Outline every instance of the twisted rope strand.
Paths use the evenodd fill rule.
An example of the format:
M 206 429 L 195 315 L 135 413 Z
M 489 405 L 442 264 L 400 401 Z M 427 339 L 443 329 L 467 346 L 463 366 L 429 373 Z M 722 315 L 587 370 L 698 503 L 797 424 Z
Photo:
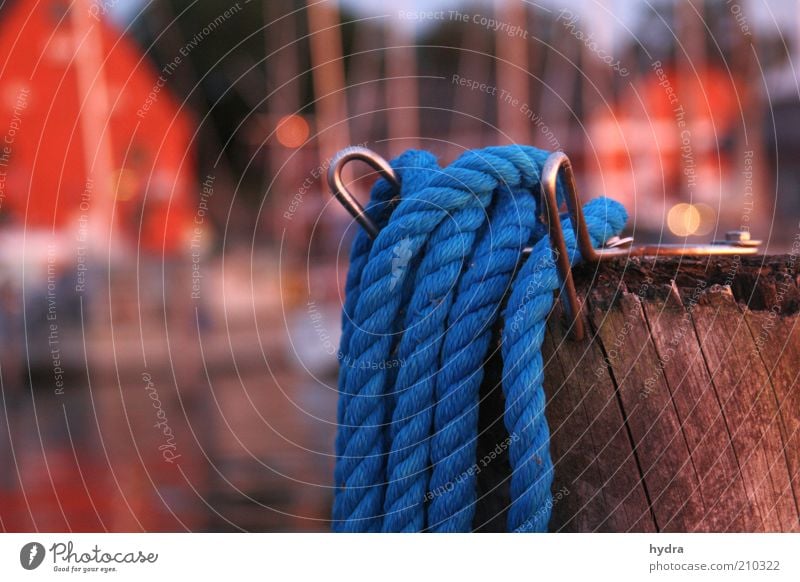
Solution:
M 401 199 L 394 211 L 382 209 L 389 195 L 384 184 L 375 187 L 370 211 L 383 227 L 374 242 L 361 235 L 355 239 L 343 316 L 335 498 L 333 515 L 335 531 L 470 531 L 476 497 L 475 460 L 479 390 L 493 325 L 506 292 L 511 285 L 503 335 L 505 423 L 510 435 L 511 493 L 508 528 L 515 531 L 544 531 L 550 518 L 552 470 L 544 408 L 541 348 L 545 321 L 560 283 L 543 225 L 534 219 L 539 211 L 531 192 L 538 190 L 546 152 L 527 146 L 506 146 L 465 153 L 446 168 L 440 170 L 430 154 L 409 151 L 394 162 L 401 178 Z M 595 245 L 620 231 L 625 222 L 625 211 L 617 204 L 601 198 L 586 205 L 586 222 Z M 512 284 L 521 248 L 533 240 L 535 249 Z M 566 220 L 563 226 L 572 262 L 577 260 L 574 235 Z M 401 363 L 399 368 L 382 365 L 391 360 Z
M 476 203 L 458 210 L 441 223 L 431 235 L 415 281 L 415 289 L 406 318 L 406 328 L 398 350 L 398 360 L 404 363 L 398 374 L 395 388 L 398 397 L 390 428 L 391 448 L 388 464 L 388 483 L 385 504 L 386 514 L 383 531 L 421 531 L 425 525 L 424 502 L 429 478 L 430 456 L 429 440 L 433 414 L 433 397 L 441 346 L 455 290 L 466 258 L 471 254 L 478 231 L 485 222 L 486 214 L 484 206 L 491 198 L 483 196 L 476 198 Z M 519 180 L 519 174 L 513 166 L 501 158 L 473 152 L 456 161 L 453 166 L 483 171 L 490 169 L 499 180 Z
M 356 357 L 347 377 L 347 393 L 351 396 L 345 410 L 342 431 L 343 454 L 338 458 L 337 483 L 342 489 L 336 494 L 334 515 L 339 519 L 333 524 L 336 531 L 380 531 L 385 477 L 384 467 L 387 450 L 384 427 L 389 417 L 385 398 L 387 374 L 385 368 L 372 364 L 386 361 L 390 354 L 392 339 L 385 331 L 397 318 L 401 305 L 401 289 L 392 273 L 392 258 L 395 249 L 402 247 L 413 256 L 420 251 L 437 225 L 449 215 L 478 201 L 482 207 L 486 205 L 491 193 L 498 185 L 497 179 L 484 173 L 460 167 L 454 164 L 431 177 L 435 184 L 403 197 L 388 223 L 375 240 L 362 273 L 359 298 L 354 313 L 354 330 L 350 340 L 350 350 Z
M 342 332 L 337 356 L 340 364 L 338 385 L 339 395 L 337 411 L 337 425 L 342 426 L 346 407 L 349 400 L 346 390 L 347 384 L 347 374 L 351 363 L 350 340 L 353 330 L 352 318 L 359 293 L 362 270 L 367 261 L 373 240 L 359 227 L 352 242 L 350 256 L 350 263 L 345 286 L 345 298 L 342 313 Z M 387 223 L 390 212 L 390 202 L 394 188 L 383 177 L 373 185 L 369 202 L 365 210 L 366 214 L 381 228 Z M 344 432 L 340 430 L 335 441 L 335 450 L 337 457 L 342 454 L 344 445 Z M 394 160 L 391 164 L 397 173 L 398 160 Z M 340 476 L 335 474 L 335 482 L 340 483 Z
M 543 237 L 536 244 L 531 255 L 512 286 L 512 291 L 504 314 L 505 322 L 502 345 L 503 365 L 503 386 L 506 402 L 504 421 L 510 436 L 509 452 L 511 467 L 511 505 L 508 516 L 509 531 L 528 532 L 546 532 L 552 509 L 550 489 L 553 477 L 553 467 L 549 452 L 549 431 L 545 416 L 545 396 L 543 388 L 543 364 L 541 349 L 544 338 L 546 319 L 553 306 L 553 292 L 561 287 L 555 261 L 555 252 L 551 249 L 549 237 Z M 586 223 L 594 246 L 598 246 L 621 231 L 627 218 L 624 208 L 619 204 L 604 197 L 590 201 L 584 208 Z M 575 237 L 569 219 L 565 217 L 561 220 L 571 265 L 579 260 Z
M 530 239 L 535 218 L 535 202 L 531 193 L 521 188 L 515 194 L 505 188 L 498 195 L 492 213 L 491 229 L 486 230 L 476 248 L 471 264 L 460 280 L 457 298 L 450 315 L 449 326 L 442 351 L 440 371 L 436 379 L 436 419 L 432 445 L 434 468 L 430 486 L 429 527 L 434 532 L 463 532 L 471 529 L 476 493 L 475 456 L 477 440 L 479 391 L 483 378 L 483 363 L 488 353 L 494 323 L 499 315 L 500 304 L 510 285 L 512 275 L 519 261 L 521 251 Z

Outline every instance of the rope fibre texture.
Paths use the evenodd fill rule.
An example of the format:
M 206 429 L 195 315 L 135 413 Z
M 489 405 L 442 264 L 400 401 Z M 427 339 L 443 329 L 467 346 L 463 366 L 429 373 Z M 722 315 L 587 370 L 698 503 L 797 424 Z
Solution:
M 549 452 L 549 432 L 544 414 L 542 345 L 546 318 L 553 305 L 553 292 L 560 287 L 554 254 L 543 224 L 537 220 L 541 169 L 549 153 L 532 147 L 515 145 L 468 151 L 447 167 L 440 168 L 431 153 L 409 150 L 391 163 L 401 181 L 399 203 L 392 203 L 393 189 L 382 178 L 375 185 L 366 211 L 381 229 L 375 241 L 359 230 L 353 242 L 342 321 L 333 518 L 334 532 L 470 532 L 477 498 L 477 458 L 479 389 L 483 378 L 483 364 L 491 348 L 492 327 L 501 315 L 504 320 L 502 335 L 504 418 L 511 469 L 511 498 L 507 526 L 509 531 L 545 532 L 551 514 L 553 467 Z M 595 247 L 621 232 L 627 218 L 624 207 L 608 198 L 595 198 L 584 207 L 585 219 Z M 575 237 L 568 217 L 561 218 L 571 264 L 579 261 Z M 530 257 L 519 268 L 520 252 L 533 244 Z M 565 198 L 559 182 L 559 203 Z M 504 313 L 499 310 L 508 295 Z

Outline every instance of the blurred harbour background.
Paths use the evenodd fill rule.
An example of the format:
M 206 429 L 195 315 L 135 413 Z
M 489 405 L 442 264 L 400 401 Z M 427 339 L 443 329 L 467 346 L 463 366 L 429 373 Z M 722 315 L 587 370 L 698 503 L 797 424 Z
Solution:
M 327 531 L 330 507 L 339 321 L 348 250 L 355 226 L 329 194 L 324 176 L 331 155 L 350 144 L 362 144 L 389 158 L 409 148 L 431 149 L 444 165 L 469 148 L 516 142 L 566 151 L 573 161 L 584 198 L 605 194 L 623 202 L 630 212 L 630 232 L 641 242 L 705 242 L 742 227 L 765 241 L 765 253 L 785 252 L 797 238 L 800 215 L 800 89 L 795 64 L 800 62 L 800 4 L 795 0 L 394 1 L 184 0 L 7 0 L 0 4 L 0 390 L 0 529 L 7 531 L 238 531 Z M 363 200 L 374 177 L 359 167 L 348 178 Z

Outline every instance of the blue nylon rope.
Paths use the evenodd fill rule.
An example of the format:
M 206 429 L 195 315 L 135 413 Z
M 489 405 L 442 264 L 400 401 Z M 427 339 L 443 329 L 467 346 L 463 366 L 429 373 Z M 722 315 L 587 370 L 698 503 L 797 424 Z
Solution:
M 471 525 L 476 497 L 476 474 L 471 470 L 476 462 L 479 391 L 483 378 L 483 362 L 489 351 L 493 325 L 499 315 L 501 301 L 510 288 L 512 275 L 519 262 L 521 252 L 531 238 L 536 218 L 535 198 L 525 188 L 514 191 L 503 189 L 498 192 L 488 225 L 459 283 L 458 298 L 449 315 L 448 329 L 442 353 L 441 366 L 436 379 L 436 414 L 435 431 L 432 437 L 434 470 L 430 486 L 429 526 L 432 531 L 443 532 L 469 531 Z M 471 435 L 467 440 L 459 437 L 465 434 Z
M 510 436 L 511 492 L 508 526 L 509 531 L 545 531 L 550 517 L 552 469 L 546 420 L 541 349 L 545 324 L 559 281 L 549 241 L 539 220 L 533 192 L 539 190 L 541 169 L 548 152 L 527 146 L 505 146 L 467 152 L 443 169 L 429 153 L 410 151 L 391 162 L 401 181 L 400 201 L 392 210 L 388 202 L 393 193 L 382 179 L 375 185 L 367 211 L 382 229 L 374 242 L 360 232 L 353 244 L 343 312 L 333 530 L 348 532 L 470 531 L 477 497 L 475 474 L 479 389 L 483 376 L 482 366 L 490 350 L 491 331 L 504 297 L 509 293 L 502 336 L 503 385 L 506 401 L 504 420 Z M 621 204 L 598 198 L 585 206 L 586 221 L 594 244 L 599 245 L 622 229 L 627 218 Z M 572 263 L 579 259 L 569 220 L 562 224 Z M 512 282 L 522 248 L 533 243 L 535 249 Z
M 359 363 L 353 356 L 350 347 L 350 340 L 357 326 L 354 321 L 355 311 L 360 295 L 362 273 L 372 250 L 373 241 L 359 228 L 352 245 L 350 267 L 346 283 L 346 293 L 342 319 L 342 333 L 339 352 L 340 365 L 339 380 L 339 401 L 337 413 L 338 430 L 336 441 L 336 456 L 335 481 L 337 485 L 345 482 L 342 472 L 348 466 L 344 461 L 346 453 L 346 445 L 352 434 L 355 427 L 346 423 L 346 411 L 350 402 L 351 390 L 348 386 L 348 375 Z M 393 169 L 403 177 L 401 187 L 400 198 L 422 185 L 430 175 L 420 170 L 437 167 L 435 157 L 425 152 L 408 151 L 391 162 Z M 370 201 L 365 210 L 381 229 L 387 223 L 391 208 L 389 202 L 394 193 L 392 188 L 386 180 L 380 179 L 373 187 Z M 336 490 L 333 509 L 334 529 L 339 529 L 343 524 L 341 512 L 344 497 Z M 383 339 L 391 342 L 394 325 Z

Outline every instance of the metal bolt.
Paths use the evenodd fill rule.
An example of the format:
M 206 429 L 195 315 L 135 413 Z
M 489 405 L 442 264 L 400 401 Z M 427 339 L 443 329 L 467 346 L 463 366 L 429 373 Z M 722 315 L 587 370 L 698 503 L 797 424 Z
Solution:
M 762 241 L 751 238 L 751 234 L 749 230 L 733 230 L 725 233 L 725 239 L 712 241 L 712 245 L 717 245 L 754 249 L 761 245 Z
M 731 231 L 727 231 L 725 235 L 725 240 L 729 242 L 737 242 L 741 243 L 750 241 L 751 237 L 749 230 L 733 230 Z
M 618 236 L 613 236 L 607 240 L 603 246 L 603 248 L 615 248 L 619 247 L 630 246 L 634 241 L 633 237 L 627 237 L 623 238 Z

